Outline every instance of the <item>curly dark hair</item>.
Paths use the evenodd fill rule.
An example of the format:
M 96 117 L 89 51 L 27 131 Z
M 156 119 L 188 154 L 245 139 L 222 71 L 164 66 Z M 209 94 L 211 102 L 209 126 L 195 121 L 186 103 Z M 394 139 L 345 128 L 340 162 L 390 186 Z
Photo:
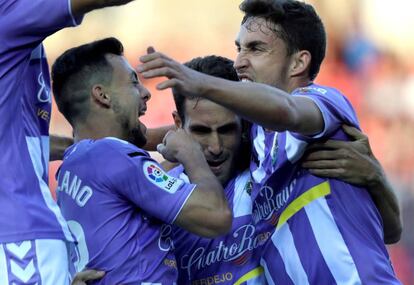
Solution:
M 113 68 L 104 55 L 110 54 L 119 55 L 123 55 L 123 45 L 117 38 L 110 37 L 69 49 L 57 58 L 52 67 L 53 94 L 59 110 L 72 125 L 77 120 L 83 120 L 87 115 L 89 108 L 87 108 L 89 100 L 89 93 L 93 84 L 99 83 L 106 84 L 111 84 Z
M 309 72 L 309 76 L 312 81 L 319 72 L 320 66 L 325 56 L 326 48 L 326 33 L 322 21 L 312 6 L 303 2 L 292 0 L 245 0 L 240 5 L 240 9 L 245 15 L 241 24 L 245 24 L 248 19 L 254 17 L 262 18 L 266 20 L 268 28 L 275 32 L 276 35 L 286 43 L 287 49 L 289 55 L 300 50 L 306 50 L 310 52 L 311 56 L 311 60 Z M 249 29 L 249 25 L 246 27 Z

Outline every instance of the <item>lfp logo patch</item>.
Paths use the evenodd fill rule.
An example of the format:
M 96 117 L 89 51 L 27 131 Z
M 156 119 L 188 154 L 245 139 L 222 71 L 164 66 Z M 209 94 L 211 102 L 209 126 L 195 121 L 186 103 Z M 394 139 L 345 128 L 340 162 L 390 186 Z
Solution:
M 146 177 L 150 182 L 163 190 L 168 192 L 172 194 L 176 192 L 180 186 L 184 183 L 182 180 L 175 178 L 169 175 L 155 164 L 154 162 L 148 161 L 144 163 L 143 168 L 144 173 Z

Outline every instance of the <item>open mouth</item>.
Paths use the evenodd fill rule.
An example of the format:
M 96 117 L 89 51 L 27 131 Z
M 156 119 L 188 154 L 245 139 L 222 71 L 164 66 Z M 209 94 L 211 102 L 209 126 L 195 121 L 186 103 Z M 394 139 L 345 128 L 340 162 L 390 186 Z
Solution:
M 242 82 L 253 82 L 253 80 L 251 78 L 244 74 L 238 74 L 239 80 Z
M 147 109 L 145 106 L 143 109 L 142 107 L 139 111 L 138 117 L 139 115 L 139 117 L 145 115 Z
M 217 174 L 221 172 L 222 168 L 222 166 L 226 160 L 207 160 L 207 162 L 210 167 L 210 168 L 214 174 Z

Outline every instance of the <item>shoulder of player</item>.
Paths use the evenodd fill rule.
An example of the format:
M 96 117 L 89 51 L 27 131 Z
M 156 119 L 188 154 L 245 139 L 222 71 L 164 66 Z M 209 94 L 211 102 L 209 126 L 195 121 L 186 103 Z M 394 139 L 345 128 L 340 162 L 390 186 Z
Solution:
M 292 93 L 294 95 L 301 95 L 303 96 L 310 95 L 329 96 L 327 97 L 335 96 L 339 96 L 343 97 L 344 96 L 340 91 L 336 89 L 331 87 L 314 84 L 308 86 L 295 89 Z
M 120 158 L 131 159 L 137 157 L 149 157 L 147 152 L 128 142 L 117 138 L 112 137 L 108 137 L 95 141 L 95 148 L 97 151 L 101 151 L 105 152 L 113 157 L 114 156 L 119 156 Z

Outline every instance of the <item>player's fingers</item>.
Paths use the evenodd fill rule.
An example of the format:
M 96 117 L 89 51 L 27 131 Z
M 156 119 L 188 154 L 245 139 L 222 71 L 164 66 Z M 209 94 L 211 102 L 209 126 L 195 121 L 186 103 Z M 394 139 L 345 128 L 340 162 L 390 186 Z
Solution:
M 367 139 L 367 136 L 359 130 L 356 128 L 351 126 L 345 125 L 342 126 L 342 127 L 345 133 L 350 136 L 353 140 L 366 139 Z
M 331 152 L 333 152 L 333 150 L 322 150 L 319 149 L 315 150 L 307 150 L 303 158 L 304 161 L 308 161 L 321 160 L 331 159 L 332 155 Z
M 85 282 L 90 280 L 94 280 L 101 279 L 105 274 L 105 272 L 104 271 L 100 271 L 89 269 L 81 272 L 77 273 L 73 281 L 72 280 L 72 285 L 79 285 L 86 284 Z
M 164 156 L 165 151 L 166 147 L 163 143 L 159 143 L 161 144 L 158 144 L 156 148 L 157 148 L 157 152 L 158 152 L 162 155 Z
M 169 130 L 164 136 L 162 142 L 162 144 L 166 145 L 167 143 L 168 137 L 172 135 L 175 131 L 173 130 Z
M 169 88 L 173 88 L 177 86 L 179 82 L 177 79 L 173 78 L 162 82 L 156 85 L 157 90 L 164 90 Z
M 306 161 L 302 163 L 302 167 L 309 169 L 335 169 L 340 168 L 343 166 L 343 162 L 340 160 L 319 160 L 315 161 Z
M 177 162 L 177 160 L 174 156 L 173 152 L 171 152 L 165 144 L 158 144 L 157 146 L 157 150 L 163 157 L 165 159 L 171 162 Z
M 314 149 L 316 150 L 310 149 L 309 148 L 304 156 L 304 161 L 328 160 L 335 160 L 344 158 L 344 154 L 342 150 L 341 149 L 337 150 L 327 149 L 329 150 Z
M 137 70 L 140 73 L 144 73 L 148 71 L 153 70 L 158 68 L 169 67 L 169 62 L 161 58 L 156 58 L 156 59 L 149 61 L 143 64 L 138 65 Z
M 146 71 L 141 73 L 144 78 L 146 79 L 160 77 L 166 76 L 164 77 L 170 78 L 174 77 L 177 75 L 175 71 L 172 68 L 164 66 L 165 67 L 162 67 Z
M 145 63 L 149 61 L 153 60 L 157 58 L 162 58 L 167 60 L 171 60 L 169 57 L 164 54 L 160 52 L 156 51 L 155 50 L 153 47 L 150 47 L 147 49 L 147 53 L 146 55 L 142 55 L 139 59 L 142 63 Z M 154 51 L 150 53 L 148 53 L 148 52 L 149 51 Z
M 333 140 L 329 140 L 325 142 L 318 142 L 310 144 L 307 148 L 307 150 L 314 151 L 314 150 L 323 149 L 333 149 L 331 150 L 342 148 L 346 148 L 347 146 L 346 142 L 342 141 Z
M 344 174 L 345 173 L 344 169 L 309 169 L 308 171 L 314 175 L 322 177 L 331 178 L 340 178 L 345 179 Z
M 150 46 L 147 48 L 147 54 L 151 54 L 156 52 L 155 51 L 154 47 Z

